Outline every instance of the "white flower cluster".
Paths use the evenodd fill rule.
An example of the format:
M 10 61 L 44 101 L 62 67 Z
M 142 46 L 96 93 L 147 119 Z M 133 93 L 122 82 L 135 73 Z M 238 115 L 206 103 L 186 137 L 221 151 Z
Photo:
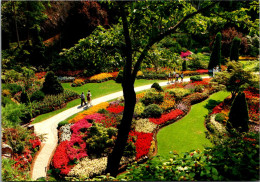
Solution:
M 210 121 L 219 133 L 222 134 L 227 133 L 226 129 L 224 125 L 216 121 L 215 120 L 215 116 L 217 115 L 212 115 Z
M 150 123 L 148 118 L 145 119 L 142 119 L 136 120 L 135 131 L 140 132 L 148 133 L 152 133 L 157 126 L 157 125 L 151 122 Z
M 77 164 L 77 165 L 72 168 L 68 175 L 68 176 L 72 176 L 88 178 L 93 176 L 94 175 L 100 175 L 105 172 L 105 171 L 107 164 L 107 157 L 104 157 L 96 159 L 90 159 L 87 157 L 83 159 Z M 120 162 L 120 165 L 128 164 L 134 161 L 135 159 L 135 157 L 131 158 L 128 158 L 123 156 Z
M 67 141 L 65 140 L 70 141 L 71 137 L 71 133 L 72 135 L 70 128 L 70 126 L 73 124 L 67 124 L 63 126 L 60 128 L 61 133 L 60 142 Z
M 77 164 L 77 165 L 72 168 L 68 175 L 69 176 L 81 176 L 90 177 L 94 175 L 98 175 L 102 174 L 105 170 L 107 165 L 107 157 L 104 157 L 96 159 L 90 159 L 87 157 L 83 159 Z

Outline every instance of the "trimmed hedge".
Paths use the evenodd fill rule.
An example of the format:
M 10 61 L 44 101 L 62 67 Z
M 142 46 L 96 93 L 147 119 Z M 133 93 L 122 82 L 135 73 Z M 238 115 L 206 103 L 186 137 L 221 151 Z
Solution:
M 148 117 L 155 118 L 159 118 L 163 112 L 163 110 L 156 104 L 150 104 L 152 105 L 147 106 L 144 110 L 142 114 L 143 117 L 146 118 L 150 118 Z

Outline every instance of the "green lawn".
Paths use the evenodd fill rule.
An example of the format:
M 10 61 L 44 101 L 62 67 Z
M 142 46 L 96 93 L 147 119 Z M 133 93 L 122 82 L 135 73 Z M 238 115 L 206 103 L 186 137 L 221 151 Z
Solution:
M 102 96 L 107 95 L 112 93 L 117 92 L 122 90 L 122 87 L 120 83 L 116 83 L 114 80 L 110 80 L 102 83 L 88 83 L 80 87 L 70 87 L 71 83 L 62 83 L 62 87 L 63 85 L 64 89 L 68 89 L 76 92 L 80 94 L 81 94 L 83 91 L 85 95 L 89 89 L 90 90 L 92 95 L 92 99 L 98 98 Z M 37 123 L 44 120 L 49 118 L 65 110 L 75 106 L 80 105 L 80 99 L 76 99 L 68 103 L 66 107 L 62 109 L 58 110 L 52 112 L 37 116 L 33 122 L 31 123 Z M 155 82 L 164 82 L 167 80 L 151 80 L 139 79 L 135 81 L 135 87 L 151 84 Z
M 204 125 L 204 116 L 208 114 L 208 111 L 205 106 L 211 98 L 212 100 L 221 101 L 225 99 L 231 93 L 223 91 L 219 92 L 214 94 L 210 96 L 210 98 L 202 102 L 192 106 L 191 110 L 185 117 L 178 121 L 170 125 L 163 128 L 159 131 L 157 135 L 158 149 L 158 154 L 161 156 L 167 157 L 170 151 L 174 151 L 178 153 L 187 152 L 194 149 L 198 149 L 203 150 L 207 146 L 211 146 L 210 141 L 205 137 L 205 133 L 206 129 Z

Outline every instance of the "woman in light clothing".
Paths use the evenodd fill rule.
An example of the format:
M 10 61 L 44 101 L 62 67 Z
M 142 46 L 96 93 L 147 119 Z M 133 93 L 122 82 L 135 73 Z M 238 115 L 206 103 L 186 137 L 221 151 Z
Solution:
M 88 90 L 87 97 L 87 104 L 89 107 L 92 106 L 91 99 L 91 95 L 92 97 L 90 90 Z

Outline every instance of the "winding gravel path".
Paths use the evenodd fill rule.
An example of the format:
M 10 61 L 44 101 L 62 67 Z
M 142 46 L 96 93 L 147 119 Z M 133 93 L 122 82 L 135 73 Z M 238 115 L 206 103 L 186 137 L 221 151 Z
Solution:
M 46 140 L 42 143 L 44 144 L 34 163 L 32 171 L 32 179 L 35 180 L 38 178 L 42 177 L 46 177 L 47 168 L 58 142 L 58 133 L 57 129 L 58 123 L 73 115 L 86 109 L 86 107 L 76 106 L 75 106 L 60 113 L 54 116 L 39 123 L 33 124 L 35 131 L 37 135 L 41 134 L 45 134 L 45 136 Z M 100 103 L 104 102 L 123 96 L 123 93 L 124 92 L 121 91 L 111 94 L 95 99 L 92 100 L 92 105 L 96 105 Z M 136 92 L 144 90 L 151 88 L 151 84 L 143 86 L 137 87 L 135 89 Z M 167 82 L 162 82 L 161 81 L 160 86 L 164 86 L 168 85 Z M 189 78 L 186 78 L 182 81 L 186 82 L 189 81 Z M 208 78 L 208 76 L 206 76 L 202 78 Z

